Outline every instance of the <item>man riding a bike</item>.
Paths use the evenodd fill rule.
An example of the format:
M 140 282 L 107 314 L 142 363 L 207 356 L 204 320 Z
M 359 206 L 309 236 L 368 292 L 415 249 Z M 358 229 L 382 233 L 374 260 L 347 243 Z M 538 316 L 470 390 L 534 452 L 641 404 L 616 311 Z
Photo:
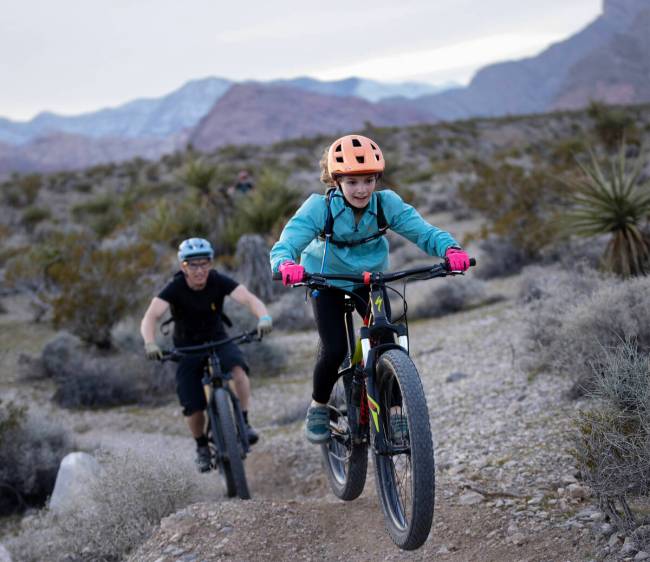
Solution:
M 430 224 L 412 207 L 391 190 L 375 191 L 385 167 L 385 162 L 381 150 L 373 140 L 359 135 L 348 135 L 334 141 L 321 158 L 321 179 L 329 188 L 326 195 L 311 195 L 288 222 L 271 251 L 270 257 L 272 270 L 281 274 L 284 285 L 300 283 L 305 272 L 312 273 L 359 275 L 365 272 L 379 272 L 388 270 L 389 245 L 384 233 L 389 228 L 416 244 L 429 255 L 445 257 L 453 271 L 465 271 L 469 266 L 469 257 L 450 234 Z M 306 416 L 305 435 L 311 443 L 322 444 L 330 438 L 328 400 L 338 377 L 338 370 L 347 352 L 344 294 L 337 290 L 323 289 L 312 293 L 312 305 L 320 339 L 319 354 L 314 368 L 312 401 Z M 368 286 L 360 285 L 353 290 L 360 297 L 354 301 L 361 316 L 366 315 L 365 304 L 368 300 Z M 391 421 L 396 435 L 407 426 L 397 414 Z M 331 281 L 332 285 L 350 287 L 346 281 Z
M 223 303 L 226 296 L 247 307 L 258 318 L 257 331 L 261 336 L 272 331 L 272 320 L 264 303 L 244 286 L 213 268 L 214 251 L 209 241 L 199 238 L 190 238 L 180 244 L 178 254 L 180 269 L 158 295 L 153 298 L 141 322 L 141 332 L 145 345 L 145 353 L 149 359 L 161 359 L 162 351 L 155 341 L 155 327 L 160 320 L 170 308 L 174 325 L 173 340 L 176 347 L 197 345 L 228 338 L 224 327 Z M 206 357 L 186 356 L 180 359 L 176 375 L 178 397 L 191 432 L 197 444 L 197 464 L 201 473 L 210 470 L 211 457 L 205 432 L 205 397 L 201 382 Z M 218 348 L 217 352 L 223 371 L 231 371 L 236 395 L 240 401 L 250 444 L 257 442 L 259 437 L 256 431 L 249 423 L 250 385 L 248 374 L 249 369 L 237 344 L 231 343 Z

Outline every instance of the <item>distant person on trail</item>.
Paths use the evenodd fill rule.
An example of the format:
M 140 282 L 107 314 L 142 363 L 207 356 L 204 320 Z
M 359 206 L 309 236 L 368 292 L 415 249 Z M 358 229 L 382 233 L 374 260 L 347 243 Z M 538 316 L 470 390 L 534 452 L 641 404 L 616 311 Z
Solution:
M 254 184 L 250 175 L 248 171 L 242 169 L 238 174 L 237 181 L 232 191 L 237 193 L 246 194 L 254 188 Z
M 150 359 L 161 359 L 162 351 L 155 341 L 155 330 L 157 324 L 170 307 L 174 324 L 173 340 L 176 347 L 188 346 L 226 339 L 222 310 L 224 298 L 229 295 L 238 303 L 246 306 L 258 319 L 257 330 L 260 335 L 269 333 L 272 329 L 272 320 L 263 302 L 242 285 L 213 268 L 214 251 L 209 241 L 199 238 L 190 238 L 180 244 L 178 254 L 180 269 L 158 295 L 153 298 L 141 322 L 141 334 L 144 340 L 146 357 Z M 205 414 L 206 402 L 201 381 L 205 358 L 186 356 L 180 359 L 176 373 L 177 393 L 190 430 L 196 441 L 197 449 L 197 464 L 201 472 L 209 471 L 210 467 L 210 455 L 205 428 Z M 249 424 L 248 413 L 250 398 L 250 382 L 247 374 L 249 369 L 238 346 L 233 343 L 217 348 L 217 353 L 224 371 L 232 373 L 235 393 L 240 401 L 250 444 L 258 442 L 258 432 Z
M 389 267 L 389 243 L 384 235 L 388 227 L 408 239 L 430 255 L 445 257 L 453 270 L 464 271 L 469 267 L 469 257 L 452 236 L 425 221 L 417 211 L 392 190 L 375 191 L 385 167 L 385 162 L 381 150 L 373 140 L 360 135 L 348 135 L 336 140 L 321 157 L 321 181 L 328 186 L 326 195 L 311 195 L 289 221 L 271 250 L 270 257 L 272 271 L 281 273 L 284 286 L 300 282 L 304 272 L 359 275 L 365 272 L 387 271 Z M 326 405 L 338 376 L 338 369 L 345 357 L 347 346 L 344 319 L 344 294 L 331 288 L 312 295 L 312 305 L 320 340 L 319 352 L 314 369 L 312 401 L 306 415 L 305 434 L 311 443 L 325 443 L 329 438 L 329 413 Z M 390 418 L 397 434 L 407 424 L 400 414 Z M 369 296 L 368 286 L 359 286 L 353 290 L 367 303 Z M 365 307 L 355 302 L 359 315 L 365 316 Z M 333 285 L 346 286 L 345 281 L 331 281 Z

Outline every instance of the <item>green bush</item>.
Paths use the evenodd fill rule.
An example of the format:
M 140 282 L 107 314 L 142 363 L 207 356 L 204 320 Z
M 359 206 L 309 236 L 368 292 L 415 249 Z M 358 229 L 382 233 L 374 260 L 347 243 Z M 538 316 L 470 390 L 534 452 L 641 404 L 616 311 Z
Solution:
M 175 202 L 168 199 L 160 199 L 141 219 L 138 226 L 140 236 L 143 241 L 150 243 L 162 243 L 175 249 L 181 241 L 189 237 L 196 236 L 211 238 L 212 230 L 216 218 L 210 215 L 209 209 L 198 204 L 192 199 L 179 202 Z
M 11 286 L 24 286 L 38 292 L 38 296 L 52 309 L 54 326 L 64 328 L 77 335 L 84 341 L 103 348 L 111 347 L 111 328 L 124 316 L 143 303 L 144 298 L 149 294 L 150 281 L 146 275 L 157 267 L 156 258 L 149 245 L 145 243 L 109 249 L 101 249 L 97 242 L 82 234 L 60 234 L 51 238 L 49 243 L 36 246 L 29 252 L 12 258 L 5 281 Z
M 590 117 L 594 120 L 594 129 L 598 137 L 607 148 L 612 149 L 621 144 L 625 139 L 631 141 L 638 137 L 638 133 L 633 116 L 623 108 L 610 107 L 602 103 L 593 101 L 590 105 L 587 112 Z
M 103 195 L 88 201 L 74 205 L 71 210 L 73 216 L 77 221 L 87 225 L 94 230 L 99 237 L 105 237 L 112 233 L 122 222 L 123 218 L 118 199 L 114 196 L 108 195 Z
M 32 230 L 36 224 L 50 218 L 51 214 L 50 210 L 40 207 L 34 206 L 30 206 L 23 211 L 22 222 L 29 230 Z
M 229 251 L 233 252 L 240 237 L 245 234 L 259 234 L 273 237 L 278 235 L 284 223 L 293 213 L 298 205 L 300 194 L 294 189 L 287 185 L 287 175 L 275 170 L 265 169 L 259 177 L 253 190 L 247 194 L 236 199 L 233 213 L 223 237 Z
M 29 174 L 31 175 L 19 176 L 12 180 L 2 184 L 2 194 L 4 202 L 13 207 L 21 208 L 34 203 L 43 184 L 42 176 L 38 174 Z
M 480 211 L 488 221 L 479 235 L 483 238 L 494 236 L 509 240 L 513 246 L 532 259 L 538 257 L 542 249 L 557 238 L 559 228 L 555 219 L 560 207 L 562 193 L 566 188 L 558 181 L 554 180 L 542 170 L 535 170 L 529 173 L 521 168 L 507 164 L 494 167 L 478 162 L 475 165 L 478 180 L 472 183 L 466 183 L 460 186 L 459 195 L 470 208 Z

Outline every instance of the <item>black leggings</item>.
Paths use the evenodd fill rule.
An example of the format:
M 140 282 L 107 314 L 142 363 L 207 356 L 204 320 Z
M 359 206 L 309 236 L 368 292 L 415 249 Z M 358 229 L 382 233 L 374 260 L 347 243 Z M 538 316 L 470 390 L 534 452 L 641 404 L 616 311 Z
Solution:
M 338 378 L 338 370 L 347 353 L 347 339 L 345 325 L 345 309 L 344 305 L 345 297 L 342 292 L 335 290 L 319 290 L 319 294 L 315 299 L 312 295 L 312 305 L 320 339 L 318 354 L 313 374 L 313 392 L 312 397 L 316 402 L 327 403 L 333 388 Z M 354 300 L 357 312 L 363 317 L 365 315 L 369 296 L 369 291 L 367 287 L 360 287 L 353 291 L 359 297 Z M 390 307 L 386 299 L 386 313 L 390 319 Z

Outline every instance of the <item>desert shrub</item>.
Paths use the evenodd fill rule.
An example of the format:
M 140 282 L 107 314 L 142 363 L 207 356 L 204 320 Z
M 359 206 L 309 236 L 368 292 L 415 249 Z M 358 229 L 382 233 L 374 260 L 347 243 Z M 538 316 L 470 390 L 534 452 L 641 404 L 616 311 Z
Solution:
M 31 175 L 19 176 L 11 181 L 6 182 L 2 184 L 2 196 L 5 203 L 13 207 L 19 208 L 32 205 L 35 201 L 42 186 L 42 177 L 38 174 L 29 174 Z
M 45 419 L 36 413 L 14 403 L 0 400 L 0 515 L 22 510 L 30 506 L 41 506 L 52 492 L 61 459 L 70 451 L 72 443 L 69 434 L 57 424 Z
M 33 229 L 35 225 L 42 221 L 50 218 L 51 212 L 47 209 L 41 207 L 33 206 L 29 206 L 23 211 L 23 215 L 21 221 L 29 230 Z
M 123 218 L 118 199 L 110 195 L 102 195 L 88 201 L 74 205 L 71 210 L 73 217 L 79 222 L 88 226 L 100 237 L 108 236 L 112 232 L 121 224 Z
M 590 105 L 587 112 L 594 122 L 594 129 L 598 137 L 605 146 L 611 149 L 616 147 L 622 142 L 624 138 L 630 139 L 635 138 L 638 134 L 635 125 L 635 120 L 633 116 L 623 108 L 608 107 L 607 105 L 594 101 Z
M 156 404 L 169 398 L 175 390 L 174 369 L 170 364 L 163 365 L 146 360 L 143 355 L 141 339 L 137 350 L 98 354 L 82 344 L 81 340 L 70 334 L 62 332 L 46 343 L 41 354 L 40 363 L 45 374 L 54 380 L 56 388 L 54 399 L 60 406 L 68 408 L 96 408 L 116 406 L 135 403 L 147 405 Z
M 211 218 L 205 206 L 198 205 L 194 200 L 175 202 L 163 199 L 156 203 L 150 211 L 143 217 L 138 226 L 140 236 L 144 241 L 152 243 L 163 243 L 175 249 L 181 241 L 192 236 L 197 236 L 209 238 L 211 229 Z
M 287 186 L 287 175 L 276 170 L 265 169 L 257 180 L 255 189 L 245 196 L 238 198 L 235 203 L 234 211 L 225 233 L 225 241 L 232 252 L 237 242 L 243 234 L 258 234 L 276 236 L 287 218 L 291 216 L 297 207 L 300 195 L 295 189 Z
M 193 187 L 203 194 L 206 195 L 210 193 L 210 188 L 216 173 L 216 168 L 204 162 L 200 157 L 196 159 L 192 159 L 186 166 L 183 177 L 184 181 L 189 185 Z
M 205 497 L 206 489 L 214 495 L 215 489 L 210 490 L 210 484 L 200 479 L 190 459 L 180 459 L 167 451 L 163 456 L 141 443 L 137 451 L 133 449 L 126 453 L 105 453 L 99 457 L 102 469 L 100 478 L 90 486 L 89 497 L 72 505 L 64 512 L 55 514 L 47 512 L 29 522 L 19 537 L 7 542 L 7 546 L 19 562 L 39 562 L 46 559 L 55 562 L 113 562 L 123 559 L 146 539 L 163 518 Z
M 288 354 L 285 349 L 271 338 L 242 346 L 242 351 L 247 362 L 250 368 L 250 373 L 252 377 L 264 377 L 273 376 L 282 373 L 288 362 Z
M 518 273 L 527 265 L 534 261 L 529 253 L 515 244 L 512 240 L 507 237 L 491 236 L 479 242 L 479 246 L 481 251 L 479 265 L 476 269 L 476 276 L 482 279 L 489 279 L 511 275 Z
M 483 282 L 469 278 L 449 279 L 445 281 L 427 281 L 408 283 L 406 289 L 406 294 L 408 305 L 408 320 L 439 317 L 460 311 L 479 304 L 486 299 L 486 290 Z M 400 299 L 391 294 L 391 306 L 393 319 L 402 314 L 402 304 Z
M 7 279 L 10 285 L 27 285 L 38 291 L 41 298 L 52 310 L 54 325 L 70 331 L 85 341 L 104 348 L 111 347 L 110 331 L 112 326 L 135 307 L 140 305 L 144 297 L 149 295 L 149 281 L 146 274 L 156 266 L 156 257 L 147 244 L 128 245 L 104 250 L 90 237 L 75 233 L 53 237 L 49 243 L 36 246 L 29 252 L 13 258 Z
M 529 259 L 536 259 L 542 249 L 556 239 L 558 229 L 555 218 L 561 199 L 561 194 L 566 188 L 558 181 L 554 180 L 542 170 L 537 170 L 527 173 L 524 169 L 507 164 L 493 167 L 480 163 L 475 163 L 478 181 L 462 184 L 459 189 L 459 194 L 468 207 L 482 212 L 488 222 L 480 234 L 483 239 L 492 236 L 505 238 Z
M 599 276 L 594 270 L 554 272 L 536 270 L 540 278 L 529 282 L 526 292 L 529 304 L 526 310 L 527 327 L 526 336 L 535 352 L 536 365 L 550 368 L 554 372 L 571 377 L 575 384 L 572 395 L 577 396 L 585 389 L 590 388 L 593 382 L 592 365 L 601 361 L 605 349 L 610 348 L 627 339 L 635 339 L 643 353 L 650 349 L 650 324 L 646 321 L 650 310 L 650 278 L 638 278 L 625 281 Z
M 583 478 L 595 493 L 601 506 L 619 530 L 629 532 L 642 522 L 630 507 L 629 502 L 630 497 L 647 497 L 650 491 L 650 387 L 647 380 L 650 369 L 650 356 L 640 351 L 634 340 L 626 340 L 611 348 L 605 349 L 599 362 L 592 364 L 593 380 L 591 396 L 595 400 L 577 413 L 575 424 L 577 429 L 575 455 L 578 467 Z M 649 542 L 646 537 L 642 546 L 647 546 Z

